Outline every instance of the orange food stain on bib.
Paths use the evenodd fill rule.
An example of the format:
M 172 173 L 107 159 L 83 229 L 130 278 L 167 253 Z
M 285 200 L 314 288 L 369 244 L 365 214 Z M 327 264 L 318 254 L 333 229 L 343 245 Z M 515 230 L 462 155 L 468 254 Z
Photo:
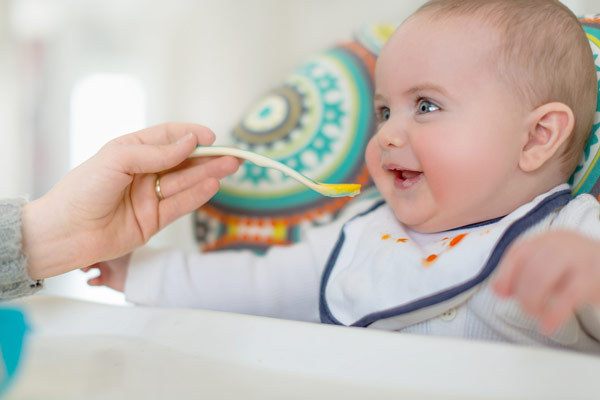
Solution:
M 428 256 L 426 260 L 427 262 L 431 262 L 435 261 L 438 257 L 437 255 L 433 254 L 432 254 Z
M 450 247 L 453 247 L 459 243 L 463 239 L 468 235 L 468 233 L 465 233 L 458 235 L 451 240 L 449 244 Z
M 438 257 L 438 255 L 434 254 L 432 254 L 427 257 L 427 258 L 423 260 L 423 266 L 425 267 L 429 267 Z

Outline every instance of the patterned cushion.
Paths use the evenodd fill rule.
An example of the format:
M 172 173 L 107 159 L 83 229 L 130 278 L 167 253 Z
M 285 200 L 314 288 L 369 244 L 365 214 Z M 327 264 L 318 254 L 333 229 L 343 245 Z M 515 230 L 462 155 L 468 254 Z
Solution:
M 600 155 L 600 84 L 599 82 L 598 93 L 598 101 L 593 128 L 587 143 L 581 160 L 569 182 L 575 195 L 582 193 L 590 193 L 597 197 L 600 195 L 600 163 L 597 162 Z M 600 14 L 582 18 L 582 24 L 590 42 L 595 61 L 599 79 L 600 79 Z
M 233 130 L 229 144 L 269 156 L 318 181 L 332 183 L 361 183 L 364 191 L 373 185 L 364 164 L 365 147 L 375 128 L 372 103 L 375 54 L 357 40 L 333 47 L 309 59 L 290 74 L 281 85 L 256 102 Z M 278 172 L 246 162 L 235 175 L 223 180 L 220 191 L 209 203 L 198 210 L 195 215 L 196 237 L 202 250 L 230 248 L 250 248 L 260 251 L 273 244 L 288 244 L 298 240 L 301 230 L 308 226 L 329 222 L 347 204 L 350 198 L 326 198 Z
M 373 76 L 376 56 L 397 24 L 372 24 L 358 30 L 353 41 L 336 46 L 311 58 L 288 76 L 280 87 L 268 93 L 252 107 L 233 130 L 230 145 L 254 151 L 276 159 L 318 181 L 334 183 L 354 182 L 363 184 L 363 197 L 376 193 L 364 164 L 364 149 L 376 126 L 372 110 Z M 303 228 L 331 221 L 348 202 L 349 198 L 325 198 L 278 172 L 246 162 L 235 175 L 223 180 L 219 193 L 195 214 L 196 239 L 203 251 L 236 248 L 248 248 L 261 251 L 274 244 L 289 244 L 297 241 Z M 600 107 L 594 119 L 594 127 L 582 159 L 571 180 L 574 193 L 591 192 L 597 197 L 600 191 L 600 163 L 595 164 L 600 155 Z M 597 68 L 600 72 L 600 19 L 595 15 L 582 20 L 593 50 Z

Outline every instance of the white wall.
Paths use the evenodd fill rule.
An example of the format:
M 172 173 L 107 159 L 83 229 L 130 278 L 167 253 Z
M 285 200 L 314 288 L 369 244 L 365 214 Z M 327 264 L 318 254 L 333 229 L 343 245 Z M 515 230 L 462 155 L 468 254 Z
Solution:
M 21 148 L 20 136 L 15 133 L 19 131 L 18 121 L 19 111 L 18 91 L 17 82 L 9 77 L 16 77 L 16 59 L 14 55 L 15 47 L 10 35 L 8 19 L 8 3 L 0 2 L 0 89 L 0 136 L 2 143 L 0 147 L 0 170 L 5 171 L 0 188 L 0 196 L 5 197 L 13 196 L 19 193 L 24 193 L 31 189 L 24 179 L 28 174 L 23 172 L 23 168 L 28 168 L 29 164 L 20 158 L 20 153 L 14 150 Z
M 600 3 L 596 0 L 561 0 L 561 2 L 569 7 L 576 15 L 580 16 L 592 14 L 600 14 Z
M 423 0 L 174 0 L 167 1 L 125 0 L 0 0 L 0 125 L 2 141 L 0 148 L 0 170 L 9 172 L 0 183 L 0 195 L 5 196 L 24 193 L 37 197 L 46 192 L 69 168 L 70 101 L 73 88 L 81 78 L 96 73 L 126 74 L 140 79 L 146 92 L 146 125 L 175 120 L 198 122 L 209 126 L 219 135 L 226 135 L 253 100 L 280 82 L 282 78 L 305 58 L 340 41 L 349 39 L 355 29 L 365 23 L 399 20 L 422 4 Z M 194 250 L 191 219 L 184 218 L 152 240 L 152 246 L 177 245 L 187 250 Z M 75 272 L 67 276 L 48 281 L 49 290 L 84 297 L 105 296 L 85 288 L 83 274 Z M 564 2 L 578 15 L 600 11 L 599 0 L 573 0 Z M 123 132 L 106 129 L 104 141 Z M 106 110 L 98 109 L 98 117 L 102 118 Z

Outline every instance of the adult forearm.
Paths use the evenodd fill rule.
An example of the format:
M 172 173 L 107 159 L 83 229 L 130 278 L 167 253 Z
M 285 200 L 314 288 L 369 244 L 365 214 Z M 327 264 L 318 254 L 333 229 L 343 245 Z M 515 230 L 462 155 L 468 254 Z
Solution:
M 32 279 L 42 279 L 63 273 L 77 267 L 77 244 L 73 242 L 70 234 L 74 227 L 62 226 L 58 215 L 47 212 L 56 210 L 46 205 L 47 200 L 43 197 L 23 205 L 22 214 L 22 239 L 23 253 L 26 257 L 28 266 L 28 272 Z

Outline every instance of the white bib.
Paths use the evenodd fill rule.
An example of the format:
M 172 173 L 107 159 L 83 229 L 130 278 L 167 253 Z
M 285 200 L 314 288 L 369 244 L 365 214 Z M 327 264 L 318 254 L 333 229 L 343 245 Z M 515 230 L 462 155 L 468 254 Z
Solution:
M 570 192 L 567 185 L 561 185 L 521 207 L 503 218 L 450 231 L 438 240 L 422 245 L 413 240 L 405 227 L 397 221 L 390 207 L 381 202 L 370 210 L 354 218 L 345 224 L 337 244 L 331 255 L 322 280 L 320 305 L 322 321 L 337 324 L 374 327 L 388 329 L 399 329 L 436 316 L 450 308 L 464 302 L 493 271 L 508 245 L 525 230 L 570 200 Z

